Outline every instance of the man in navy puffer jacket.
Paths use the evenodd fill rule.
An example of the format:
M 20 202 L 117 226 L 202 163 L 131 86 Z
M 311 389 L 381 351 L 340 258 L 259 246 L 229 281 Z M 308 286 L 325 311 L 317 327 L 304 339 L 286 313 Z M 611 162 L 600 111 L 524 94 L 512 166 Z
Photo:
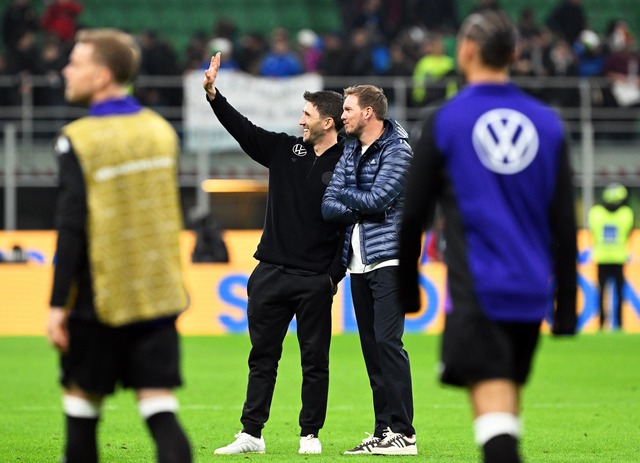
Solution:
M 417 450 L 413 420 L 413 403 L 409 359 L 402 342 L 405 312 L 398 297 L 397 273 L 399 246 L 398 235 L 404 200 L 404 190 L 412 153 L 407 133 L 396 121 L 386 118 L 388 106 L 387 100 L 381 89 L 370 85 L 360 85 L 346 89 L 342 117 L 346 133 L 355 138 L 345 149 L 323 198 L 322 211 L 325 220 L 347 224 L 342 260 L 351 273 L 351 290 L 363 354 L 372 390 L 375 419 L 374 433 L 344 454 L 416 455 Z

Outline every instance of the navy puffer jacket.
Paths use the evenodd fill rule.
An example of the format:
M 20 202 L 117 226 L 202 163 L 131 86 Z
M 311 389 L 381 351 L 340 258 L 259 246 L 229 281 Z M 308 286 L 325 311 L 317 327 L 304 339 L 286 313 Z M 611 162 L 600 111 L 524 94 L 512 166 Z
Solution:
M 398 258 L 400 221 L 404 204 L 404 193 L 407 176 L 412 157 L 412 152 L 405 129 L 392 119 L 384 120 L 384 133 L 362 155 L 360 142 L 356 140 L 345 146 L 344 153 L 336 166 L 330 183 L 325 192 L 322 204 L 322 213 L 325 220 L 348 224 L 346 231 L 342 259 L 344 266 L 349 264 L 351 248 L 351 238 L 355 222 L 360 224 L 362 262 L 368 265 L 387 260 Z

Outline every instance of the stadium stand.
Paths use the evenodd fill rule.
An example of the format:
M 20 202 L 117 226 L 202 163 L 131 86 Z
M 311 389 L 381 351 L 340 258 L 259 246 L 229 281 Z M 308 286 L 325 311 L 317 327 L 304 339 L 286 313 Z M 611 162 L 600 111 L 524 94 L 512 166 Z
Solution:
M 581 0 L 587 15 L 588 21 L 594 31 L 603 35 L 610 20 L 614 19 L 623 18 L 627 20 L 636 34 L 640 33 L 640 5 L 637 0 Z M 534 5 L 530 0 L 503 0 L 498 2 L 501 8 L 509 12 L 513 18 L 517 18 L 522 10 L 527 7 L 534 8 L 538 24 L 543 24 L 550 10 L 563 0 L 537 0 Z M 457 0 L 458 14 L 461 19 L 472 11 L 475 6 L 479 3 L 479 0 Z
M 124 8 L 121 0 L 83 0 L 85 8 L 80 19 L 81 24 L 91 27 L 121 27 L 134 33 L 146 29 L 153 29 L 172 42 L 176 50 L 183 50 L 191 34 L 197 31 L 210 33 L 218 20 L 225 18 L 233 20 L 238 27 L 240 33 L 253 32 L 269 33 L 273 28 L 282 26 L 292 31 L 308 28 L 321 32 L 340 29 L 341 25 L 338 11 L 335 0 L 318 0 L 314 2 L 285 0 L 234 0 L 230 1 L 192 0 L 129 0 Z
M 237 26 L 239 34 L 258 32 L 268 36 L 270 31 L 277 27 L 283 27 L 294 33 L 303 28 L 308 28 L 320 33 L 335 31 L 344 32 L 337 0 L 130 0 L 125 3 L 120 0 L 82 0 L 84 8 L 79 18 L 79 24 L 91 27 L 118 27 L 137 34 L 143 30 L 154 30 L 160 36 L 167 39 L 178 53 L 183 52 L 191 36 L 198 31 L 207 35 L 211 34 L 217 21 L 228 18 Z M 636 34 L 640 33 L 640 8 L 637 0 L 582 0 L 591 29 L 603 35 L 609 22 L 614 19 L 624 18 Z M 564 0 L 537 0 L 535 4 L 534 13 L 538 24 L 543 24 L 550 10 Z M 516 18 L 525 7 L 532 7 L 530 0 L 497 0 L 498 5 Z M 458 18 L 462 19 L 480 4 L 483 0 L 456 0 Z M 34 9 L 41 10 L 40 2 L 33 2 Z M 0 6 L 5 7 L 9 0 L 0 0 Z M 417 6 L 421 0 L 415 0 Z

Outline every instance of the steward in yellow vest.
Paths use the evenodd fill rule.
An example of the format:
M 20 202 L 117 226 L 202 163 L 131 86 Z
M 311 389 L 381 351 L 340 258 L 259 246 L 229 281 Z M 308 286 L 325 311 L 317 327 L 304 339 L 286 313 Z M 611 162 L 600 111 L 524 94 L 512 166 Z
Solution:
M 621 311 L 624 283 L 623 266 L 628 259 L 628 242 L 634 223 L 634 215 L 632 209 L 625 203 L 628 195 L 627 190 L 624 186 L 618 183 L 612 183 L 605 188 L 602 198 L 604 203 L 593 206 L 589 212 L 588 220 L 593 242 L 592 253 L 594 262 L 598 265 L 600 324 L 601 329 L 605 326 L 606 315 L 603 302 L 604 290 L 608 282 L 613 279 L 616 297 L 616 304 L 614 310 L 614 324 L 617 320 L 617 326 L 622 326 Z

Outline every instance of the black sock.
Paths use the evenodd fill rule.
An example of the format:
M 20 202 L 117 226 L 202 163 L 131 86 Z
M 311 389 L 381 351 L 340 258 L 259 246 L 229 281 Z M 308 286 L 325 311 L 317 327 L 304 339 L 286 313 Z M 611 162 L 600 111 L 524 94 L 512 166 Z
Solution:
M 96 434 L 98 418 L 79 418 L 66 415 L 66 434 L 65 463 L 98 463 L 97 442 L 97 438 Z
M 168 412 L 160 412 L 149 417 L 146 421 L 149 429 L 156 444 L 158 463 L 190 463 L 192 460 L 190 444 L 174 413 Z
M 256 428 L 249 428 L 243 427 L 242 431 L 240 431 L 250 435 L 255 438 L 260 439 L 261 437 L 261 430 Z
M 514 436 L 507 434 L 502 434 L 492 438 L 484 444 L 483 448 L 484 454 L 484 463 L 522 463 L 518 451 L 518 441 Z

